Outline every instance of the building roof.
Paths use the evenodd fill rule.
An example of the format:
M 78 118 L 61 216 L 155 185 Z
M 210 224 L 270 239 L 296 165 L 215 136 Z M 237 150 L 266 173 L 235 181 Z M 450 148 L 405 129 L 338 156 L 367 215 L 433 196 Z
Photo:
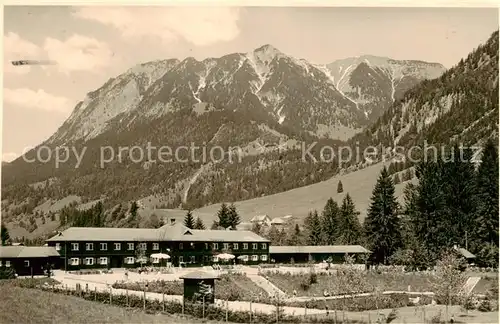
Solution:
M 272 218 L 271 224 L 279 225 L 284 224 L 287 222 L 283 219 L 278 217 L 273 219 Z
M 186 227 L 180 223 L 176 223 L 172 225 L 165 225 L 157 229 L 119 228 L 72 227 L 48 239 L 49 242 L 82 241 L 128 241 L 133 242 L 146 241 L 187 241 L 194 242 L 198 241 L 219 242 L 268 242 L 270 241 L 250 231 L 209 230 L 193 230 Z
M 349 253 L 347 254 L 364 253 L 371 253 L 370 251 L 359 245 L 326 245 L 322 246 L 269 246 L 269 254 L 288 254 L 311 253 L 338 254 L 342 254 Z
M 249 222 L 243 222 L 241 223 L 236 226 L 237 230 L 251 230 L 253 228 L 253 224 Z
M 270 217 L 267 215 L 258 215 L 256 216 L 255 216 L 249 221 L 254 222 L 262 222 L 267 220 L 270 221 Z
M 217 274 L 208 272 L 200 271 L 194 271 L 189 273 L 188 273 L 185 275 L 178 277 L 181 279 L 198 279 L 202 280 L 211 279 L 219 279 L 219 277 Z
M 467 259 L 471 259 L 476 258 L 476 256 L 467 250 L 463 248 L 455 248 L 456 251 L 461 255 Z
M 58 252 L 56 251 L 54 247 L 50 247 L 42 246 L 43 247 L 35 246 L 0 246 L 0 258 L 34 258 L 43 257 L 60 256 Z

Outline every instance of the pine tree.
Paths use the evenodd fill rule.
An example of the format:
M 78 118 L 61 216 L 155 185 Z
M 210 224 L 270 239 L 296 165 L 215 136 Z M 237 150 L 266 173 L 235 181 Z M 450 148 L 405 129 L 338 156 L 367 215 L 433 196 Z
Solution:
M 227 215 L 228 221 L 228 227 L 232 229 L 232 230 L 236 230 L 237 227 L 241 222 L 240 218 L 234 205 L 235 204 L 231 204 L 228 209 L 228 217 Z
M 443 248 L 449 245 L 446 230 L 446 219 L 448 216 L 445 195 L 445 186 L 443 182 L 444 164 L 439 158 L 436 162 L 432 161 L 428 162 L 422 162 L 416 166 L 416 173 L 419 181 L 414 193 L 412 205 L 412 209 L 409 213 L 415 232 L 416 239 L 422 243 L 427 254 L 426 259 L 432 263 L 438 259 Z
M 304 225 L 306 229 L 307 234 L 307 244 L 310 245 L 320 245 L 322 240 L 322 234 L 321 221 L 316 210 L 312 211 L 314 212 L 310 212 L 304 221 Z
M 8 230 L 3 223 L 0 228 L 0 230 L 1 242 L 2 246 L 6 245 L 9 240 L 10 240 L 10 236 Z
M 455 145 L 452 152 L 448 153 L 449 161 L 445 162 L 442 182 L 445 186 L 446 213 L 449 215 L 443 221 L 448 239 L 448 243 L 447 247 L 451 247 L 456 244 L 464 247 L 465 243 L 466 232 L 470 232 L 474 224 L 474 215 L 477 209 L 475 200 L 476 196 L 475 169 L 472 161 L 473 151 L 461 148 L 457 145 Z M 497 210 L 497 220 L 498 218 L 498 208 Z
M 324 208 L 322 215 L 322 220 L 321 218 L 322 223 L 323 243 L 329 245 L 334 245 L 337 239 L 338 233 L 338 219 L 340 210 L 338 204 L 331 198 L 329 198 Z
M 499 228 L 498 218 L 499 200 L 498 184 L 499 171 L 498 167 L 499 159 L 498 151 L 493 141 L 489 140 L 485 143 L 482 154 L 482 161 L 478 168 L 476 176 L 477 200 L 477 209 L 475 213 L 475 223 L 473 236 L 475 240 L 474 244 L 474 252 L 479 252 L 484 244 L 495 244 L 498 248 Z M 492 250 L 487 248 L 487 251 Z
M 354 202 L 348 193 L 347 193 L 343 200 L 339 215 L 338 230 L 339 235 L 338 242 L 339 244 L 352 245 L 361 243 L 362 235 L 362 230 L 361 226 L 359 222 L 359 212 L 355 208 Z
M 195 220 L 192 214 L 191 210 L 188 210 L 188 211 L 184 219 L 184 226 L 190 229 L 194 229 L 195 227 Z
M 218 219 L 217 220 L 217 226 L 226 229 L 232 225 L 229 218 L 230 213 L 229 209 L 225 203 L 222 203 L 220 208 L 217 214 Z
M 376 263 L 380 263 L 387 264 L 391 255 L 400 247 L 402 243 L 400 229 L 400 224 L 398 216 L 398 211 L 399 207 L 395 195 L 395 189 L 387 169 L 384 167 L 378 179 L 372 194 L 370 206 L 365 221 L 365 232 L 368 249 L 372 251 L 371 256 Z
M 337 193 L 342 193 L 343 191 L 343 185 L 341 181 L 339 180 L 337 188 Z
M 302 232 L 300 228 L 299 224 L 295 224 L 293 231 L 290 231 L 290 233 L 286 241 L 287 245 L 295 246 L 302 245 L 303 243 L 303 237 Z
M 194 227 L 194 229 L 200 230 L 204 230 L 206 229 L 204 224 L 202 220 L 198 217 L 197 216 L 196 221 Z

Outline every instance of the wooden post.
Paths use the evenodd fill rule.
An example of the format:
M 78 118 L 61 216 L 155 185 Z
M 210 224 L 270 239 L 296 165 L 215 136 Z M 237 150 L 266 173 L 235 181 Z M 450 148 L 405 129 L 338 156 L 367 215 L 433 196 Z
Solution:
M 94 290 L 94 300 L 97 301 L 97 288 L 95 285 Z
M 165 296 L 163 291 L 162 293 L 162 307 L 164 313 L 165 311 Z
M 205 295 L 203 295 L 202 298 L 202 304 L 203 302 L 202 309 L 202 318 L 204 321 L 205 317 Z
M 250 319 L 250 323 L 252 323 L 252 301 L 250 301 L 249 305 Z
M 228 300 L 226 300 L 226 324 L 228 321 Z
M 304 309 L 304 317 L 308 316 L 307 315 L 307 304 L 305 304 Z
M 143 309 L 145 312 L 146 306 L 146 289 L 144 289 L 143 296 Z
M 112 305 L 112 288 L 110 285 L 110 305 Z

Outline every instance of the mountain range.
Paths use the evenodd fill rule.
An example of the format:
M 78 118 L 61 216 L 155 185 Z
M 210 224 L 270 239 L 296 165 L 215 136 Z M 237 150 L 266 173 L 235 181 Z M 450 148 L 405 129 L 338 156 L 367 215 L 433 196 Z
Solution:
M 50 163 L 26 163 L 20 158 L 2 167 L 3 206 L 15 205 L 20 211 L 6 213 L 12 221 L 49 199 L 56 200 L 72 195 L 82 196 L 82 203 L 102 198 L 109 209 L 117 204 L 140 199 L 157 208 L 195 208 L 225 201 L 237 201 L 269 195 L 312 184 L 330 178 L 339 172 L 339 166 L 334 162 L 303 163 L 300 143 L 320 142 L 334 146 L 356 143 L 363 145 L 400 145 L 409 146 L 424 140 L 440 143 L 458 140 L 474 143 L 498 134 L 498 31 L 486 42 L 451 69 L 446 70 L 441 64 L 367 56 L 343 59 L 324 65 L 319 65 L 287 55 L 270 45 L 264 45 L 248 53 L 237 53 L 198 61 L 193 58 L 161 60 L 138 65 L 110 80 L 79 102 L 68 119 L 43 145 L 51 146 L 68 145 L 87 150 L 78 168 L 74 157 L 57 169 Z M 167 145 L 174 148 L 193 143 L 204 143 L 208 148 L 220 146 L 229 151 L 232 146 L 239 146 L 243 158 L 240 163 L 199 161 L 160 163 L 146 159 L 137 164 L 127 155 L 120 161 L 114 160 L 101 167 L 99 161 L 101 147 L 145 146 L 149 143 L 155 146 Z M 367 161 L 361 161 L 361 165 L 351 165 L 352 170 L 365 166 Z M 33 157 L 36 152 L 30 151 L 26 157 Z

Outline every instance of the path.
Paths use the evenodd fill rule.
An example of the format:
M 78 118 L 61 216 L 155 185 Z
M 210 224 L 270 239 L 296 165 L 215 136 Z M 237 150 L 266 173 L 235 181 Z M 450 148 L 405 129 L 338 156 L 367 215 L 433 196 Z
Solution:
M 134 295 L 142 298 L 145 292 L 111 288 L 106 283 L 91 282 L 81 279 L 75 279 L 64 276 L 58 276 L 53 278 L 60 282 L 63 287 L 67 286 L 70 289 L 75 289 L 77 283 L 81 284 L 84 290 L 87 283 L 89 290 L 96 290 L 100 292 L 108 292 L 111 290 L 113 295 Z M 228 308 L 233 311 L 251 311 L 255 313 L 260 313 L 271 314 L 277 310 L 275 306 L 266 304 L 237 301 L 228 301 L 227 304 Z M 300 307 L 291 307 L 285 306 L 283 308 L 283 312 L 288 315 L 304 315 L 304 308 Z M 162 294 L 151 292 L 146 292 L 146 298 L 149 300 L 157 300 L 161 302 L 163 297 Z M 165 301 L 175 301 L 182 302 L 183 296 L 177 295 L 164 295 Z M 308 309 L 306 314 L 324 314 L 325 310 L 313 309 Z M 225 307 L 226 301 L 218 299 L 214 301 L 218 307 Z
M 287 298 L 286 294 L 263 276 L 256 274 L 247 274 L 247 277 L 258 286 L 265 290 L 269 296 L 274 296 L 278 295 L 281 298 Z
M 473 290 L 479 282 L 481 279 L 481 277 L 469 277 L 465 283 L 462 289 L 465 293 L 467 295 L 471 294 Z

